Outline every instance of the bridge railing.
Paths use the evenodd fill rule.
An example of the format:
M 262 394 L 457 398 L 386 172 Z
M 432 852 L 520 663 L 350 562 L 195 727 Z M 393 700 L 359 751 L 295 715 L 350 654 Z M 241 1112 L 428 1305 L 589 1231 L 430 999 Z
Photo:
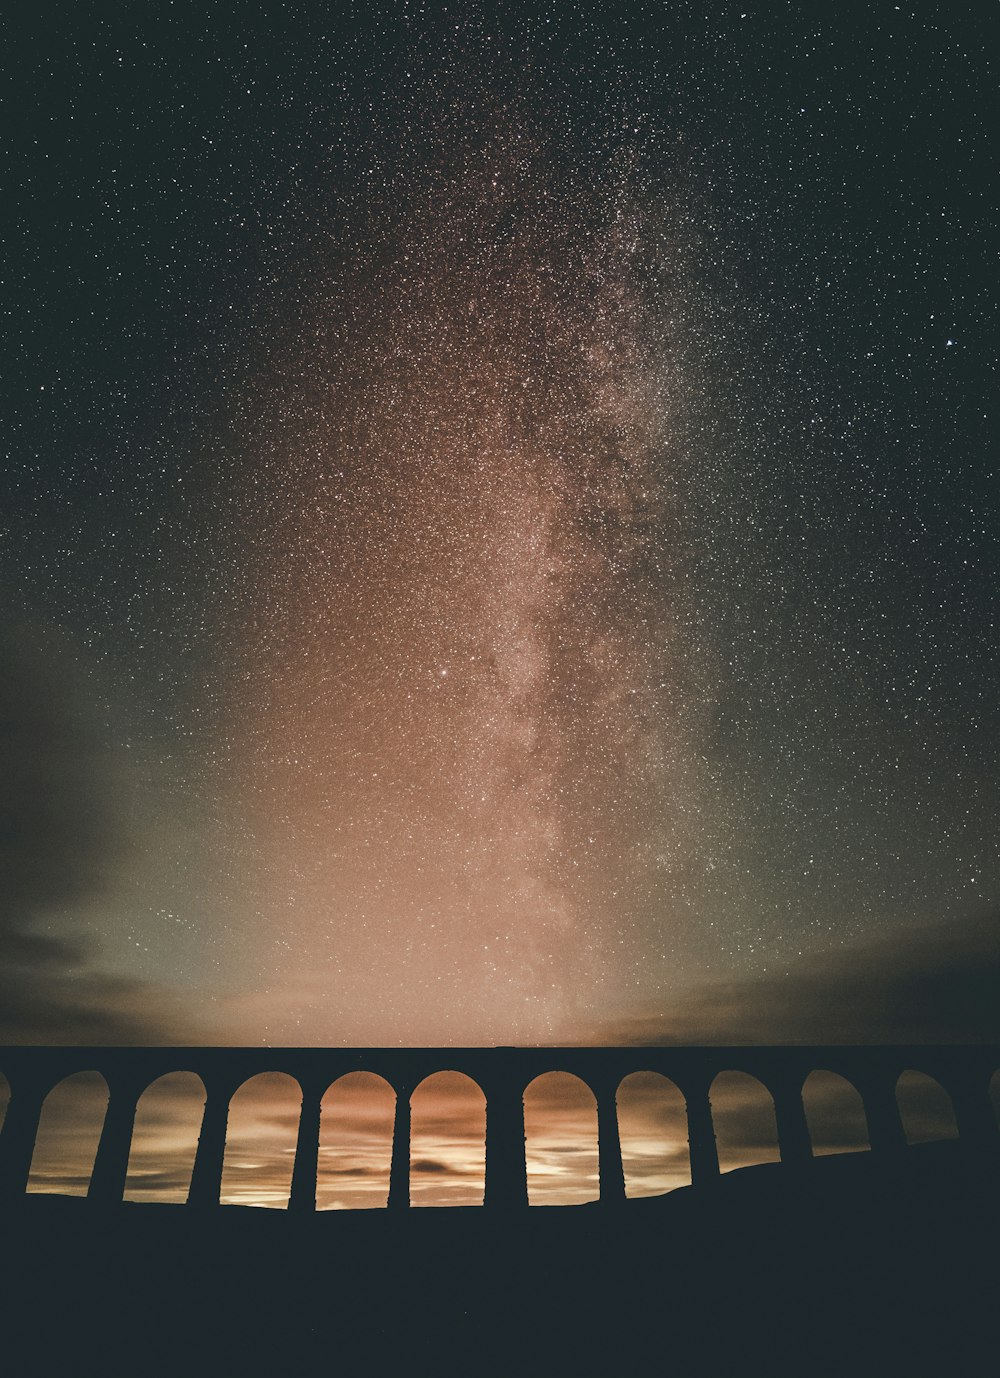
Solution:
M 363 1071 L 380 1075 L 395 1090 L 396 1102 L 388 1204 L 391 1210 L 409 1207 L 410 1097 L 426 1077 L 444 1071 L 463 1073 L 479 1085 L 486 1098 L 486 1207 L 507 1210 L 528 1204 L 523 1095 L 534 1078 L 553 1071 L 574 1074 L 589 1086 L 597 1101 L 600 1203 L 611 1206 L 626 1200 L 616 1099 L 621 1081 L 636 1071 L 661 1073 L 678 1087 L 685 1100 L 692 1181 L 696 1188 L 718 1177 L 720 1169 L 710 1091 L 717 1074 L 738 1071 L 756 1078 L 773 1098 L 781 1161 L 800 1164 L 813 1155 L 802 1092 L 807 1077 L 816 1070 L 840 1074 L 862 1096 L 872 1153 L 891 1155 L 905 1150 L 906 1138 L 896 1097 L 896 1084 L 903 1071 L 918 1070 L 937 1080 L 951 1098 L 959 1134 L 968 1150 L 1000 1160 L 1000 1135 L 990 1096 L 990 1081 L 1000 1064 L 1000 1046 L 725 1046 L 642 1048 L 229 1048 L 11 1047 L 0 1050 L 0 1068 L 10 1086 L 10 1099 L 0 1136 L 0 1196 L 8 1200 L 26 1190 L 42 1108 L 48 1093 L 67 1077 L 83 1071 L 100 1071 L 109 1089 L 109 1100 L 89 1187 L 90 1198 L 110 1204 L 123 1198 L 137 1107 L 142 1092 L 161 1076 L 178 1071 L 197 1073 L 206 1089 L 206 1100 L 188 1198 L 192 1206 L 210 1207 L 219 1203 L 230 1101 L 244 1082 L 261 1073 L 287 1073 L 299 1083 L 302 1095 L 289 1205 L 295 1211 L 315 1211 L 319 1154 L 321 1102 L 327 1089 L 346 1073 Z

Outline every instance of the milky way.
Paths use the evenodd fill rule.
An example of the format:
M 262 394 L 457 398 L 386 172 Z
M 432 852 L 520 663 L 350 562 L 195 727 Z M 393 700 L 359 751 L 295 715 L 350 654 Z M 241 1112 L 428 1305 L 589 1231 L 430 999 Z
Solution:
M 419 5 L 254 8 L 240 23 L 145 11 L 127 33 L 78 13 L 10 38 L 11 150 L 0 172 L 8 206 L 3 502 L 0 506 L 0 889 L 0 1034 L 11 1040 L 391 1043 L 982 1037 L 998 1020 L 998 500 L 991 429 L 995 406 L 993 85 L 982 18 L 901 6 L 739 10 L 580 3 L 460 14 Z
M 664 876 L 687 861 L 687 837 L 701 805 L 691 603 L 678 576 L 677 435 L 690 382 L 674 340 L 687 307 L 677 209 L 654 184 L 639 130 L 620 114 L 594 157 L 543 104 L 519 93 L 507 103 L 466 98 L 441 112 L 427 99 L 407 114 L 398 162 L 367 168 L 367 194 L 385 214 L 349 269 L 349 314 L 322 273 L 282 371 L 292 378 L 257 454 L 244 557 L 254 593 L 234 697 L 240 728 L 238 783 L 289 953 L 279 960 L 280 1001 L 294 988 L 310 1027 L 417 1038 L 449 1034 L 486 1041 L 549 1038 L 579 1018 L 605 984 L 633 980 L 648 946 L 652 898 L 664 899 Z

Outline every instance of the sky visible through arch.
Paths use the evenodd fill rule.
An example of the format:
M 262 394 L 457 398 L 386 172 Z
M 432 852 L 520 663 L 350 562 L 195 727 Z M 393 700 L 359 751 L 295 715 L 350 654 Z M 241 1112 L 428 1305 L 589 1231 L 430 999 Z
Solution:
M 488 1105 L 478 1086 L 467 1077 L 445 1070 L 424 1079 L 411 1097 L 409 1192 L 412 1207 L 480 1206 L 484 1197 Z M 384 1208 L 388 1197 L 395 1110 L 393 1089 L 377 1075 L 355 1071 L 334 1082 L 323 1095 L 315 1205 L 319 1211 Z M 600 1193 L 597 1110 L 593 1092 L 579 1077 L 553 1071 L 534 1079 L 524 1091 L 525 1174 L 531 1205 L 571 1205 L 596 1200 Z M 220 1185 L 221 1204 L 283 1209 L 288 1205 L 299 1127 L 301 1091 L 290 1075 L 264 1073 L 244 1083 L 230 1101 Z M 124 1181 L 125 1200 L 147 1204 L 184 1203 L 188 1198 L 205 1099 L 204 1084 L 191 1072 L 173 1072 L 154 1081 L 139 1098 Z M 638 1070 L 621 1081 L 616 1098 L 624 1188 L 629 1198 L 653 1197 L 686 1186 L 691 1178 L 686 1109 L 681 1091 L 662 1075 Z M 107 1085 L 97 1072 L 82 1072 L 61 1082 L 47 1097 L 37 1133 L 27 1188 L 30 1194 L 87 1195 L 108 1099 Z M 721 1172 L 780 1159 L 775 1106 L 765 1086 L 744 1072 L 721 1071 L 709 1089 Z M 814 1156 L 866 1152 L 870 1146 L 864 1103 L 858 1089 L 842 1077 L 818 1067 L 805 1080 L 801 1093 Z M 897 1081 L 896 1096 L 905 1135 L 912 1145 L 957 1138 L 955 1106 L 941 1084 L 913 1067 Z M 988 1087 L 993 1113 L 1000 1116 L 1000 1069 Z M 0 1079 L 0 1128 L 6 1107 L 7 1087 Z
M 987 255 L 994 242 L 986 21 L 932 7 L 796 9 L 579 5 L 548 10 L 362 6 L 353 19 L 265 7 L 215 20 L 188 9 L 111 19 L 67 9 L 57 28 L 27 25 L 5 54 L 18 113 L 4 176 L 9 217 L 0 622 L 4 738 L 0 1016 L 5 1041 L 422 1044 L 983 1038 L 997 1036 L 996 479 L 988 449 L 995 384 Z

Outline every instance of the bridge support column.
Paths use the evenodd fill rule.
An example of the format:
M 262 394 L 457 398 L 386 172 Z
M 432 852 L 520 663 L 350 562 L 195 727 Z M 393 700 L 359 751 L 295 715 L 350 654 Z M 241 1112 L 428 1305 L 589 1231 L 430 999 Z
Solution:
M 697 1187 L 708 1185 L 720 1176 L 718 1152 L 708 1088 L 704 1087 L 686 1094 L 691 1177 L 693 1185 Z
M 622 1204 L 626 1199 L 617 1104 L 617 1082 L 600 1088 L 597 1093 L 599 1164 L 599 1195 L 602 1206 Z
M 409 1086 L 397 1087 L 391 1158 L 388 1207 L 393 1210 L 410 1208 L 410 1201 L 411 1091 Z
M 774 1097 L 778 1142 L 781 1162 L 788 1165 L 798 1165 L 811 1161 L 813 1157 L 811 1138 L 804 1108 L 801 1084 L 797 1076 L 794 1080 L 781 1081 L 774 1086 Z
M 199 1208 L 219 1206 L 229 1108 L 232 1090 L 228 1085 L 208 1086 L 201 1130 L 196 1152 L 187 1204 Z
M 304 1082 L 303 1093 L 289 1202 L 289 1209 L 297 1213 L 313 1213 L 316 1209 L 319 1146 L 321 1121 L 321 1105 L 325 1086 Z
M 23 1073 L 12 1081 L 10 1099 L 0 1133 L 0 1198 L 7 1200 L 22 1196 L 26 1191 L 42 1108 L 48 1088 L 45 1084 L 27 1080 Z
M 516 1210 L 528 1205 L 526 1168 L 523 1090 L 519 1081 L 496 1078 L 487 1090 L 485 1193 L 484 1206 L 498 1210 Z
M 112 1204 L 123 1200 L 138 1100 L 142 1087 L 134 1083 L 112 1081 L 109 1090 L 109 1099 L 87 1195 L 90 1200 L 105 1204 Z
M 949 1079 L 949 1090 L 952 1097 L 960 1140 L 969 1153 L 987 1161 L 1000 1158 L 1000 1130 L 990 1097 L 989 1083 L 986 1077 L 974 1079 L 964 1077 Z
M 886 1157 L 903 1153 L 908 1146 L 896 1096 L 894 1079 L 883 1082 L 869 1082 L 860 1087 L 868 1126 L 871 1151 Z

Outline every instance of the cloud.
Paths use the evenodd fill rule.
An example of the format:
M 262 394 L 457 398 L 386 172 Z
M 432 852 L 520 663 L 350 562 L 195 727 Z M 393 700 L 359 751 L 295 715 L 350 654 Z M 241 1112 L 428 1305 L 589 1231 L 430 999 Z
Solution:
M 129 836 L 123 805 L 116 753 L 107 741 L 89 695 L 74 648 L 56 634 L 34 626 L 0 627 L 0 757 L 5 763 L 0 780 L 0 1043 L 142 1043 L 183 1041 L 164 996 L 152 986 L 102 973 L 93 966 L 96 954 L 88 934 L 73 930 L 66 918 L 107 890 L 110 878 L 128 850 Z
M 591 1041 L 653 1046 L 663 1044 L 1000 1042 L 1000 913 L 988 912 L 879 937 L 853 948 L 802 958 L 781 973 L 707 983 L 664 1010 L 651 1010 L 600 1029 Z
M 411 1174 L 420 1176 L 431 1175 L 443 1175 L 454 1176 L 463 1174 L 463 1170 L 451 1164 L 445 1163 L 439 1160 L 429 1159 L 418 1159 L 411 1161 L 410 1169 Z

